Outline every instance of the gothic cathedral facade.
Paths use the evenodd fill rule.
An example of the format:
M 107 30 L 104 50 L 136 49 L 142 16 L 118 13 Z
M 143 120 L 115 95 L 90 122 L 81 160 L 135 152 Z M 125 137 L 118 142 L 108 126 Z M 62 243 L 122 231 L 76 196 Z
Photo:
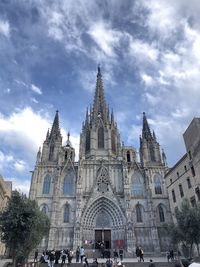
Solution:
M 33 172 L 30 190 L 30 198 L 37 201 L 42 211 L 50 217 L 51 224 L 49 236 L 42 241 L 41 249 L 52 249 L 75 248 L 82 245 L 89 249 L 94 249 L 100 242 L 104 242 L 105 249 L 123 248 L 127 252 L 132 253 L 137 245 L 142 246 L 145 252 L 158 253 L 164 252 L 168 248 L 169 242 L 165 227 L 165 223 L 171 222 L 171 216 L 167 192 L 164 181 L 164 176 L 167 169 L 165 153 L 160 151 L 160 147 L 155 134 L 151 132 L 145 113 L 143 113 L 143 126 L 140 141 L 140 162 L 137 158 L 135 148 L 121 144 L 120 136 L 114 116 L 106 104 L 100 67 L 98 67 L 95 95 L 93 105 L 87 112 L 80 136 L 79 161 L 75 163 L 75 151 L 71 144 L 69 136 L 65 145 L 63 147 L 59 124 L 58 111 L 55 116 L 51 131 L 47 133 L 46 139 L 43 144 L 42 150 L 38 152 L 35 168 Z

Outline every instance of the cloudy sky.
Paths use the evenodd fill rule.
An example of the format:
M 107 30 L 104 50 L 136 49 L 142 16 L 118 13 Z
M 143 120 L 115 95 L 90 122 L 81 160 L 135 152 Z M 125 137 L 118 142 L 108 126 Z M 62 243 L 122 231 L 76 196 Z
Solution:
M 96 79 L 97 65 L 101 64 L 107 103 L 113 108 L 123 142 L 128 145 L 132 145 L 138 149 L 142 118 L 142 112 L 146 111 L 151 128 L 155 131 L 161 147 L 165 149 L 169 165 L 172 166 L 185 152 L 182 135 L 193 117 L 200 115 L 200 22 L 199 18 L 200 10 L 199 0 L 134 0 L 96 0 L 92 1 L 84 0 L 0 0 L 0 172 L 6 180 L 13 180 L 15 187 L 27 192 L 31 176 L 30 172 L 34 167 L 37 150 L 44 140 L 47 130 L 51 126 L 56 110 L 59 110 L 60 122 L 64 139 L 66 141 L 66 132 L 70 130 L 72 142 L 78 155 L 79 135 L 86 108 L 93 100 Z

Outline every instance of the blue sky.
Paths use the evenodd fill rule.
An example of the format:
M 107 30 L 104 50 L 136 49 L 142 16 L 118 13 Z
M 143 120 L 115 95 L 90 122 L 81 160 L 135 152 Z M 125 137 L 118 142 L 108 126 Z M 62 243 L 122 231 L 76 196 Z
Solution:
M 33 170 L 37 151 L 44 140 L 47 130 L 51 126 L 56 110 L 59 109 L 60 121 L 64 142 L 69 129 L 71 134 L 71 140 L 78 154 L 79 135 L 86 108 L 93 100 L 96 79 L 97 65 L 101 64 L 105 91 L 107 102 L 114 110 L 115 116 L 121 136 L 121 140 L 128 145 L 132 145 L 138 149 L 142 123 L 142 111 L 146 112 L 151 128 L 155 130 L 160 146 L 164 148 L 168 159 L 169 166 L 173 165 L 185 152 L 182 135 L 194 116 L 199 117 L 200 111 L 199 101 L 200 97 L 200 24 L 199 20 L 200 6 L 198 0 L 142 0 L 138 1 L 118 0 L 101 0 L 97 1 L 75 0 L 42 1 L 38 0 L 1 0 L 0 6 L 0 172 L 6 180 L 12 180 L 15 187 L 27 192 L 29 187 L 31 175 L 29 171 Z

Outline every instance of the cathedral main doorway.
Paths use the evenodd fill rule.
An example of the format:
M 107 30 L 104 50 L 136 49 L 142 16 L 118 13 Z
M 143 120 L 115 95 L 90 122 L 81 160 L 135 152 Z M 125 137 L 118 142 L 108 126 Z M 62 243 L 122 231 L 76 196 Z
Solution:
M 96 249 L 100 249 L 102 245 L 103 245 L 105 249 L 110 249 L 111 247 L 111 230 L 105 229 L 99 229 L 95 230 L 95 247 Z

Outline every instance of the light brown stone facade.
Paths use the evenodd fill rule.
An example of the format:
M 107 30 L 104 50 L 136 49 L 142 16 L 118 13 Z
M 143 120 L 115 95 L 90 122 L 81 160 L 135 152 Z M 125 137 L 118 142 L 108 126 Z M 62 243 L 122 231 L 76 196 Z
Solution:
M 172 212 L 174 223 L 175 221 L 174 212 L 175 208 L 180 208 L 182 202 L 184 198 L 187 198 L 190 202 L 193 207 L 196 203 L 200 201 L 200 118 L 194 118 L 183 135 L 187 152 L 167 173 L 165 176 L 165 180 L 169 196 L 170 203 L 170 207 Z

